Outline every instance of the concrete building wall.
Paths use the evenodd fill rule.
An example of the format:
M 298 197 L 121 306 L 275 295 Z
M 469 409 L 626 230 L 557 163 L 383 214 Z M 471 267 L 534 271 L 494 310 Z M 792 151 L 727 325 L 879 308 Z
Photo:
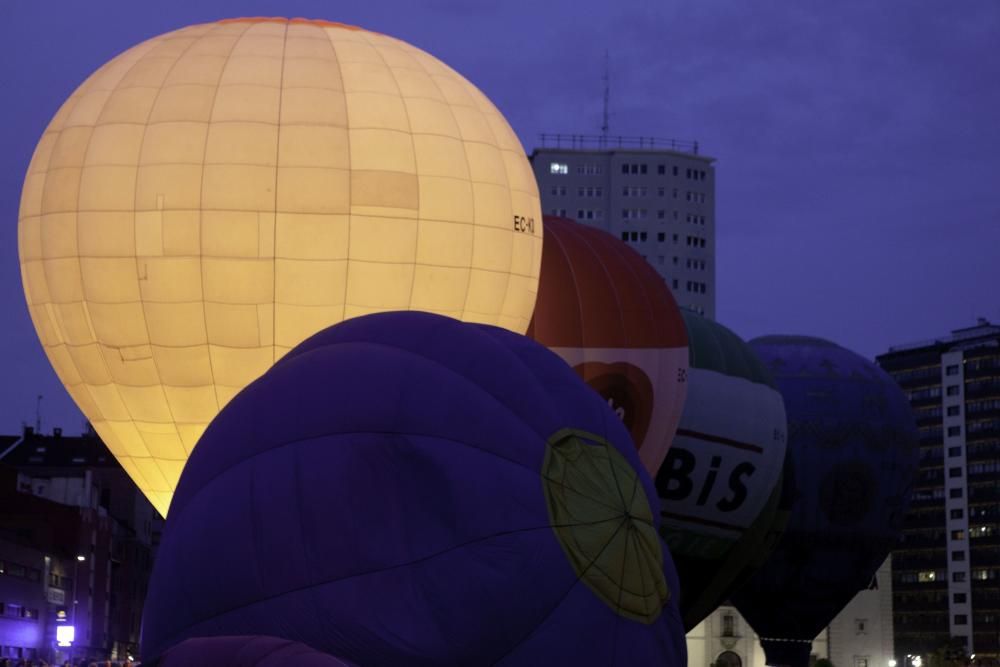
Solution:
M 829 657 L 835 667 L 889 667 L 889 662 L 893 657 L 892 584 L 891 567 L 891 558 L 887 558 L 876 573 L 877 589 L 860 591 L 829 625 Z

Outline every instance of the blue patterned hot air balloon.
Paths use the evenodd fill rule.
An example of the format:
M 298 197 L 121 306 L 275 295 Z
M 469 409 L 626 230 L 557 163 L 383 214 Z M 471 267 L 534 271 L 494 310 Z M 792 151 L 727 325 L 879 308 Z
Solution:
M 589 389 L 559 357 L 527 338 L 495 327 L 466 324 L 436 315 L 412 312 L 371 315 L 347 321 L 309 338 L 238 395 L 212 423 L 194 451 L 179 482 L 151 582 L 144 618 L 143 653 L 149 659 L 192 637 L 263 634 L 295 641 L 365 667 L 438 665 L 649 664 L 683 666 L 687 660 L 673 564 L 658 535 L 659 501 L 623 425 L 601 397 Z
M 916 429 L 909 403 L 895 382 L 873 363 L 827 340 L 800 336 L 766 336 L 749 343 L 774 376 L 785 403 L 789 426 L 788 449 L 796 487 L 787 529 L 770 558 L 731 599 L 760 636 L 768 664 L 804 667 L 808 663 L 811 641 L 851 599 L 871 582 L 873 575 L 898 540 L 917 463 Z

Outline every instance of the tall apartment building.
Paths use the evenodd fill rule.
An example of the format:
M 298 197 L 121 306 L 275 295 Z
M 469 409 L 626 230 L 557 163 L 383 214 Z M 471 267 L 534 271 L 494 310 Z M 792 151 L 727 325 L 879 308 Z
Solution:
M 667 282 L 679 304 L 714 320 L 716 301 L 714 159 L 698 154 L 698 143 L 650 138 L 614 137 L 593 137 L 577 135 L 541 135 L 541 146 L 533 151 L 530 157 L 538 183 L 544 214 L 565 217 L 606 230 L 636 248 Z
M 1000 664 L 1000 327 L 980 318 L 976 326 L 956 330 L 943 338 L 895 347 L 877 358 L 878 363 L 897 380 L 912 404 L 920 435 L 921 460 L 910 511 L 906 518 L 903 543 L 893 556 L 896 657 L 928 654 L 944 647 L 954 638 L 965 644 L 967 654 L 976 654 L 976 664 Z

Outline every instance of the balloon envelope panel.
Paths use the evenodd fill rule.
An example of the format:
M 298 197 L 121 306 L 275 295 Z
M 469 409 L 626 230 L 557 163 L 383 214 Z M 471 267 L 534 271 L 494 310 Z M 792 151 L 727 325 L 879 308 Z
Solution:
M 687 374 L 687 396 L 676 437 L 655 479 L 662 504 L 661 532 L 670 549 L 685 589 L 680 602 L 686 629 L 690 630 L 713 611 L 767 556 L 784 527 L 788 509 L 780 507 L 787 425 L 783 400 L 766 368 L 746 343 L 722 325 L 682 309 L 690 347 L 690 368 Z
M 533 310 L 541 255 L 542 224 L 536 182 L 518 139 L 492 103 L 463 77 L 427 53 L 394 38 L 342 24 L 294 19 L 237 19 L 192 26 L 147 40 L 106 63 L 72 94 L 43 133 L 25 177 L 18 223 L 20 264 L 27 303 L 37 333 L 58 376 L 101 437 L 157 509 L 164 515 L 185 461 L 209 421 L 240 390 L 306 337 L 345 318 L 386 310 L 423 310 L 524 331 Z
M 645 475 L 626 431 L 615 415 L 560 359 L 529 339 L 495 327 L 467 324 L 426 313 L 389 313 L 352 319 L 311 337 L 240 394 L 210 426 L 182 475 L 152 578 L 143 624 L 143 654 L 156 655 L 185 638 L 204 635 L 267 634 L 301 642 L 362 665 L 529 664 L 589 662 L 603 664 L 685 664 L 685 644 L 676 601 L 678 584 L 670 557 L 657 536 L 659 506 L 652 481 Z
M 771 371 L 784 398 L 789 424 L 789 450 L 797 488 L 787 530 L 767 562 L 732 599 L 762 638 L 810 641 L 866 585 L 899 537 L 917 461 L 916 430 L 909 403 L 893 380 L 869 360 L 826 340 L 796 336 L 768 336 L 751 341 L 751 345 Z M 776 651 L 789 642 L 774 642 Z
M 688 367 L 687 338 L 679 309 L 663 278 L 635 251 L 606 232 L 562 218 L 545 216 L 545 240 L 537 304 L 527 335 L 550 348 L 572 366 L 585 381 L 606 399 L 629 429 L 646 470 L 653 476 L 659 468 L 675 433 L 686 394 L 684 375 Z
M 349 663 L 301 644 L 269 636 L 223 636 L 219 637 L 197 637 L 185 640 L 167 651 L 157 663 L 157 667 L 286 667 L 291 664 L 297 667 L 355 667 Z

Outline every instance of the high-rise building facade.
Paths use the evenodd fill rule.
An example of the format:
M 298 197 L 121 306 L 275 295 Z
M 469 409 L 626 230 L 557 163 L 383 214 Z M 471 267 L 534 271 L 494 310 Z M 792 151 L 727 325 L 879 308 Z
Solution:
M 926 655 L 944 648 L 953 640 L 964 644 L 967 654 L 977 656 L 976 664 L 1000 664 L 1000 327 L 982 319 L 976 326 L 957 330 L 940 339 L 893 347 L 876 361 L 897 380 L 911 402 L 919 430 L 921 457 L 910 510 L 906 518 L 903 542 L 893 557 L 896 656 Z
M 698 144 L 661 139 L 618 137 L 589 137 L 577 135 L 542 135 L 542 146 L 534 150 L 530 157 L 538 184 L 544 214 L 561 216 L 606 230 L 635 248 L 667 282 L 679 304 L 714 320 L 716 301 L 714 159 L 698 154 Z

